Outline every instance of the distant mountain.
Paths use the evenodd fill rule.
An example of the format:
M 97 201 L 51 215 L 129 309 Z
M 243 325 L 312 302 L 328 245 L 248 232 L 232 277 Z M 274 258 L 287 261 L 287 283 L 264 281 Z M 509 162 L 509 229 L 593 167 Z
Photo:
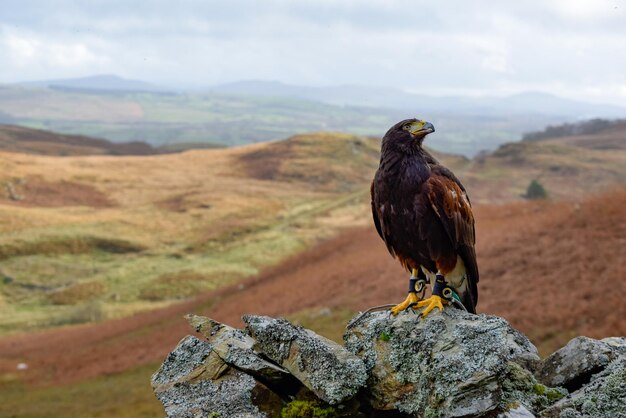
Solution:
M 19 83 L 17 84 L 28 86 L 49 88 L 63 90 L 74 90 L 99 92 L 164 92 L 169 90 L 156 85 L 139 80 L 127 79 L 114 75 L 105 74 L 107 75 L 97 75 L 79 78 L 62 79 L 35 81 Z
M 417 115 L 445 114 L 450 115 L 456 114 L 490 116 L 538 115 L 579 119 L 597 117 L 617 118 L 626 116 L 626 107 L 611 105 L 590 103 L 568 99 L 541 92 L 529 92 L 503 97 L 432 96 L 412 93 L 395 88 L 346 85 L 323 87 L 310 87 L 286 84 L 273 81 L 257 81 L 251 80 L 220 85 L 211 89 L 216 92 L 229 94 L 276 97 L 288 97 L 305 99 L 337 105 L 349 105 L 383 107 L 399 109 L 410 109 Z
M 322 87 L 311 87 L 294 85 L 273 81 L 262 81 L 252 80 L 231 83 L 215 86 L 211 90 L 218 93 L 254 96 L 279 97 L 287 97 L 311 100 L 336 105 L 350 105 L 376 107 L 403 108 L 413 106 L 419 101 L 427 101 L 430 97 L 408 93 L 399 89 L 384 87 L 373 87 L 354 85 L 345 85 Z
M 438 97 L 416 94 L 392 88 L 349 85 L 325 87 L 310 87 L 263 81 L 246 81 L 217 86 L 209 91 L 188 91 L 173 94 L 148 83 L 111 76 L 96 76 L 79 79 L 42 81 L 25 85 L 0 85 L 0 123 L 47 129 L 57 132 L 103 138 L 116 142 L 142 141 L 155 146 L 167 145 L 171 150 L 193 146 L 231 146 L 282 138 L 296 134 L 317 131 L 334 131 L 381 137 L 390 126 L 402 119 L 415 116 L 430 120 L 437 128 L 437 133 L 429 138 L 430 145 L 437 150 L 472 156 L 484 150 L 493 150 L 503 143 L 519 140 L 524 133 L 542 129 L 548 125 L 556 125 L 595 117 L 612 118 L 626 118 L 626 108 L 579 102 L 541 93 L 527 93 L 504 97 Z

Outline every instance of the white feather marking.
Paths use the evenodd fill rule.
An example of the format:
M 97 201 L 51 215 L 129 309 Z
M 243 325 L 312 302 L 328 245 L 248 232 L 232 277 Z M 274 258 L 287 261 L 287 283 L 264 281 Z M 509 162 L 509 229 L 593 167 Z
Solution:
M 460 294 L 464 291 L 467 286 L 466 275 L 466 268 L 464 263 L 460 256 L 457 256 L 456 264 L 453 270 L 444 276 L 446 281 L 456 292 Z M 422 266 L 421 268 L 424 273 L 430 280 L 431 284 L 434 284 L 436 277 L 436 273 L 430 271 L 426 269 Z

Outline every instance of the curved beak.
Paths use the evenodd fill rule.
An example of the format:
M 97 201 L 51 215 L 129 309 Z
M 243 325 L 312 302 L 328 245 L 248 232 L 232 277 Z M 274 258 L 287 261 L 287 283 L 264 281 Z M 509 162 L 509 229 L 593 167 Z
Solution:
M 435 132 L 435 129 L 432 123 L 424 121 L 418 120 L 413 123 L 409 131 L 412 135 L 417 136 L 421 138 L 431 133 Z

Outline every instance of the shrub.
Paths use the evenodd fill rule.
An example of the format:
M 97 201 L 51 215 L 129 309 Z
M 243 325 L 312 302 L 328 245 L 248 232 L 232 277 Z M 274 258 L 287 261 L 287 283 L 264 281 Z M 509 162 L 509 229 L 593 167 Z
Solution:
M 547 193 L 544 187 L 536 180 L 532 180 L 527 188 L 526 194 L 523 196 L 527 199 L 543 199 L 547 197 Z

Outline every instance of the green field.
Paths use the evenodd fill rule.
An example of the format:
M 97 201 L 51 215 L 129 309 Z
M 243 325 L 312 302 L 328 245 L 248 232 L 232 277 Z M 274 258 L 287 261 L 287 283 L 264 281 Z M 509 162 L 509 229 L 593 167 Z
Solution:
M 116 142 L 127 141 L 143 141 L 156 146 L 182 144 L 193 147 L 210 144 L 232 146 L 283 138 L 296 134 L 319 131 L 334 131 L 381 137 L 388 128 L 399 120 L 411 117 L 425 117 L 437 126 L 437 135 L 433 137 L 433 148 L 446 152 L 473 155 L 482 150 L 491 150 L 504 142 L 517 140 L 527 131 L 541 128 L 550 122 L 555 122 L 555 118 L 522 115 L 512 116 L 484 117 L 472 114 L 421 113 L 418 109 L 396 109 L 359 106 L 339 106 L 296 98 L 251 96 L 211 93 L 98 93 L 86 91 L 67 91 L 30 87 L 0 86 L 0 123 L 9 123 L 70 134 L 80 134 L 108 139 Z
M 154 395 L 150 386 L 150 377 L 158 368 L 158 364 L 149 364 L 122 373 L 60 386 L 33 387 L 20 381 L 18 375 L 3 375 L 3 379 L 0 383 L 0 412 L 3 417 L 36 418 L 78 417 L 89 418 L 102 417 L 136 418 L 162 417 L 164 413 L 161 405 Z
M 211 143 L 225 145 L 238 145 L 281 138 L 298 133 L 326 130 L 350 132 L 356 134 L 379 134 L 388 126 L 400 117 L 401 112 L 387 110 L 353 107 L 340 107 L 298 99 L 251 97 L 207 93 L 201 94 L 118 93 L 98 94 L 91 92 L 72 92 L 33 88 L 0 86 L 0 113 L 11 123 L 66 133 L 77 133 L 109 139 L 119 142 L 137 140 L 156 145 L 183 143 Z

